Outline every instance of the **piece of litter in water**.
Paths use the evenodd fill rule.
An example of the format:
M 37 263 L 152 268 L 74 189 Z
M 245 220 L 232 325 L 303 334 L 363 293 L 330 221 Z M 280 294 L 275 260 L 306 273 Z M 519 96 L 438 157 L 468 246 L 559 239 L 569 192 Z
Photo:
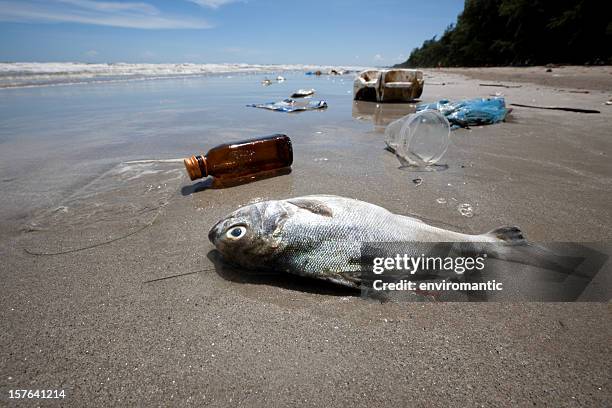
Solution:
M 459 212 L 461 215 L 469 218 L 473 217 L 473 210 L 472 206 L 468 203 L 462 203 L 464 204 L 460 204 L 457 208 Z
M 315 110 L 326 109 L 327 105 L 326 101 L 321 100 L 301 101 L 297 101 L 289 98 L 282 101 L 276 102 L 272 102 L 261 104 L 250 104 L 245 106 L 249 107 L 253 107 L 283 112 L 295 112 L 300 111 Z
M 314 161 L 317 162 L 324 161 L 328 161 L 328 158 L 324 157 L 319 157 L 321 158 L 315 158 Z
M 435 201 L 440 204 L 444 204 L 448 201 L 444 198 L 439 198 Z
M 313 95 L 315 92 L 315 90 L 311 88 L 312 89 L 299 89 L 294 92 L 291 96 L 293 98 L 301 98 Z
M 420 178 L 416 178 L 412 180 L 415 185 L 418 186 L 422 184 L 423 182 L 424 181 Z

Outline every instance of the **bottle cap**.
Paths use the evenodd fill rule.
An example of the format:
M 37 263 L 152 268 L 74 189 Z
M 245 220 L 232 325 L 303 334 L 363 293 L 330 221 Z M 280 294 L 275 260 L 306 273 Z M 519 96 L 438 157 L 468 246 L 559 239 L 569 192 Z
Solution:
M 183 161 L 188 174 L 191 180 L 195 180 L 204 177 L 208 175 L 207 171 L 205 158 L 200 155 L 196 156 L 195 155 L 184 159 Z

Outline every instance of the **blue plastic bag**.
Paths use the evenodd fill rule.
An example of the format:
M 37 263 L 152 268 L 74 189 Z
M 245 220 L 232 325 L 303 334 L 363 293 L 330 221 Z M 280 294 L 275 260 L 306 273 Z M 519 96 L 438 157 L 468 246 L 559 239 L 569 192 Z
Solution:
M 416 110 L 417 112 L 428 109 L 438 110 L 446 117 L 453 126 L 458 127 L 466 127 L 470 126 L 492 124 L 500 122 L 504 120 L 509 110 L 505 107 L 505 98 L 475 98 L 477 99 L 462 100 L 451 102 L 448 100 L 441 100 L 435 103 L 425 104 L 418 104 Z

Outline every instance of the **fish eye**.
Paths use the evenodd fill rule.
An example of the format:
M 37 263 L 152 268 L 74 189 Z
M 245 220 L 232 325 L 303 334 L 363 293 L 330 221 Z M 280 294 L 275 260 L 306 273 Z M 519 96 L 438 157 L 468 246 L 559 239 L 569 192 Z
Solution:
M 244 226 L 235 226 L 231 228 L 226 232 L 226 237 L 230 239 L 235 240 L 239 239 L 245 235 L 247 230 Z

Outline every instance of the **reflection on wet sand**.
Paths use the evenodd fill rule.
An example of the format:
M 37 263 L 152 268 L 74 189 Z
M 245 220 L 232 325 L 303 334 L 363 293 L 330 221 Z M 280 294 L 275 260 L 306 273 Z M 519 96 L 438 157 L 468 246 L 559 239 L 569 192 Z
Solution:
M 386 104 L 374 102 L 360 101 L 353 101 L 352 110 L 352 117 L 358 120 L 369 121 L 373 122 L 375 131 L 384 131 L 384 127 L 393 121 L 416 111 L 416 104 L 412 103 L 388 103 Z
M 258 181 L 276 177 L 289 174 L 291 173 L 291 166 L 278 169 L 274 169 L 253 174 L 237 178 L 225 178 L 227 179 L 219 178 L 209 177 L 194 184 L 185 186 L 181 189 L 181 193 L 185 196 L 205 190 L 210 189 L 220 189 L 234 187 Z

